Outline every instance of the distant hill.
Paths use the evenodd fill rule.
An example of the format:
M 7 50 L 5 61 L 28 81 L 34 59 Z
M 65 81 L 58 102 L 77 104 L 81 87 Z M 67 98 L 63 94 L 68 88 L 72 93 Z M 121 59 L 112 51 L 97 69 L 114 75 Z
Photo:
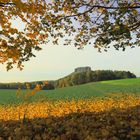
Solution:
M 97 70 L 93 71 L 90 67 L 86 66 L 88 67 L 79 67 L 75 69 L 72 73 L 64 77 L 57 80 L 52 81 L 48 81 L 48 84 L 44 84 L 46 85 L 41 89 L 46 90 L 52 90 L 52 89 L 65 87 L 77 85 L 83 84 L 91 82 L 103 81 L 108 80 L 124 79 L 129 78 L 136 78 L 136 75 L 132 73 L 129 71 L 121 71 L 103 70 Z M 37 84 L 43 84 L 46 82 L 44 81 L 37 81 L 33 82 L 17 83 L 0 83 L 0 89 L 18 89 L 20 87 L 22 89 L 26 89 L 26 85 L 27 83 L 29 84 L 31 89 L 33 89 L 36 85 Z
M 99 81 L 110 80 L 122 79 L 131 78 L 136 78 L 136 75 L 132 73 L 129 71 L 120 71 L 104 70 L 98 70 L 92 71 L 90 67 L 78 67 L 80 68 L 76 68 L 73 73 L 69 74 L 69 75 L 59 79 L 55 81 L 55 87 L 58 88 L 71 86 L 83 84 L 91 82 L 95 82 Z

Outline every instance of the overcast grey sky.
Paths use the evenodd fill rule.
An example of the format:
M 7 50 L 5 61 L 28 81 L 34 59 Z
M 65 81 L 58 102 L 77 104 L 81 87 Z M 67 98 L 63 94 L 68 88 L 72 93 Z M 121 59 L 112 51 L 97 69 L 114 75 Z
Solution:
M 90 66 L 93 70 L 123 70 L 130 71 L 134 73 L 138 76 L 140 76 L 140 62 L 139 58 L 140 54 L 140 48 L 128 49 L 125 50 L 127 51 L 117 51 L 113 49 L 106 52 L 98 53 L 98 51 L 90 46 L 86 46 L 83 50 L 78 50 L 74 47 L 66 46 L 55 46 L 51 45 L 47 44 L 49 45 L 44 46 L 42 51 L 36 53 L 37 57 L 36 58 L 32 58 L 29 62 L 25 63 L 25 68 L 21 71 L 20 71 L 15 68 L 8 72 L 6 70 L 5 66 L 1 64 L 0 66 L 1 70 L 0 77 L 0 82 L 22 82 L 27 81 L 48 80 L 52 80 L 60 78 L 72 72 L 73 72 L 76 67 L 86 66 Z

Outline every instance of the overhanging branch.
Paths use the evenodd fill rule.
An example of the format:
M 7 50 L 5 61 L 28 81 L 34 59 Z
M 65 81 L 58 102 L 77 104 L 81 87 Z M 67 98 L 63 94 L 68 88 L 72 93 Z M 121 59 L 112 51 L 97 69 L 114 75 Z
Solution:
M 87 6 L 92 8 L 96 8 L 109 9 L 117 9 L 115 10 L 122 9 L 139 9 L 140 7 L 140 5 L 134 6 L 117 6 L 119 7 L 115 6 L 117 7 L 113 6 L 107 6 L 95 5 L 85 4 L 82 6 Z
M 0 2 L 0 7 L 4 7 L 16 5 L 13 3 L 4 3 Z
M 60 22 L 63 18 L 64 19 L 72 17 L 75 17 L 86 14 L 87 13 L 91 12 L 94 8 L 103 9 L 112 10 L 110 9 L 114 10 L 112 9 L 116 10 L 125 9 L 140 9 L 140 6 L 128 6 L 114 7 L 113 6 L 109 7 L 105 6 L 95 5 L 92 6 L 88 4 L 84 4 L 83 6 L 86 6 L 91 7 L 89 9 L 83 12 L 75 14 L 62 17 L 61 16 L 59 20 Z M 80 7 L 82 7 L 81 5 Z

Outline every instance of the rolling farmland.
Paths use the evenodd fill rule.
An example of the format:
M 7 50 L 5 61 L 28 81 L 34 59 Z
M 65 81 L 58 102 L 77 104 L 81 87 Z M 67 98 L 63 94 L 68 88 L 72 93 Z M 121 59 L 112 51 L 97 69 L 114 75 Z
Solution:
M 53 90 L 42 90 L 38 92 L 37 93 L 34 97 L 31 97 L 30 101 L 38 100 L 42 99 L 53 100 L 67 100 L 76 99 L 74 100 L 83 99 L 87 99 L 99 97 L 97 98 L 103 98 L 109 96 L 113 94 L 114 95 L 115 93 L 116 96 L 122 94 L 134 94 L 139 95 L 140 93 L 140 78 L 135 78 L 137 79 L 130 79 L 118 80 L 114 80 L 98 82 L 94 82 L 77 86 L 61 88 Z M 0 90 L 0 104 L 12 104 L 19 103 L 23 100 L 21 99 L 16 97 L 16 90 Z M 26 94 L 26 90 L 23 90 L 22 93 L 25 94 Z

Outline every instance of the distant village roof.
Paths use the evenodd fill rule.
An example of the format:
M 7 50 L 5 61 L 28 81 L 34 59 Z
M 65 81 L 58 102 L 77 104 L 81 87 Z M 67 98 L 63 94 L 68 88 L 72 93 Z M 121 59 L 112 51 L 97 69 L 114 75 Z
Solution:
M 83 72 L 91 71 L 91 67 L 87 67 L 89 66 L 85 67 L 79 67 L 75 69 L 75 71 L 76 73 Z

